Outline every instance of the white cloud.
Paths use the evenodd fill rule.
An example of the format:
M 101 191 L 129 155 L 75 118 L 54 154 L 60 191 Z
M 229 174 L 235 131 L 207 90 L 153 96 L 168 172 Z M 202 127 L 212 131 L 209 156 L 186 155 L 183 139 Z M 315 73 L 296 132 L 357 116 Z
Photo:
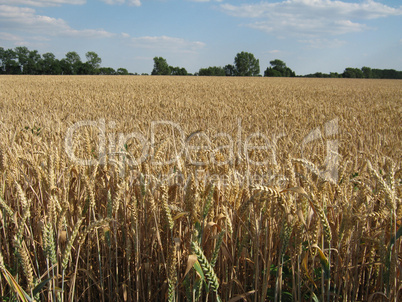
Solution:
M 366 30 L 370 27 L 362 23 L 357 22 L 356 20 L 367 20 L 390 16 L 402 15 L 402 6 L 398 8 L 393 8 L 371 0 L 353 3 L 340 1 L 322 0 L 288 0 L 280 2 L 263 2 L 256 4 L 245 4 L 237 6 L 230 4 L 223 4 L 219 7 L 227 14 L 241 18 L 256 19 L 256 21 L 246 24 L 247 26 L 278 35 L 288 34 L 314 36 L 324 34 L 337 35 Z
M 0 4 L 17 5 L 38 6 L 36 7 L 56 6 L 63 5 L 61 4 L 81 5 L 86 3 L 86 0 L 0 0 Z
M 8 41 L 12 41 L 16 42 L 21 40 L 21 36 L 20 38 L 19 36 L 4 32 L 0 32 L 0 41 L 3 40 Z
M 322 38 L 324 39 L 319 38 L 315 38 L 313 39 L 299 40 L 299 42 L 307 44 L 309 48 L 323 49 L 328 48 L 334 49 L 332 48 L 338 48 L 346 44 L 346 41 L 341 40 L 337 39 L 328 39 Z
M 49 39 L 45 37 L 39 36 L 32 36 L 30 37 L 30 41 L 25 40 L 23 37 L 16 35 L 4 32 L 0 32 L 0 41 L 5 41 L 10 42 L 14 45 L 17 46 L 38 47 L 44 46 Z
M 18 30 L 38 35 L 53 36 L 67 36 L 91 38 L 107 38 L 115 35 L 102 29 L 87 29 L 79 30 L 71 28 L 64 20 L 36 14 L 35 9 L 24 7 L 20 7 L 4 5 L 0 5 L 0 27 L 4 30 L 6 29 L 10 31 Z
M 116 5 L 126 4 L 126 3 L 131 6 L 141 6 L 141 0 L 101 0 L 104 2 L 110 5 Z
M 76 37 L 95 38 L 110 38 L 116 35 L 113 33 L 108 32 L 102 29 L 87 29 L 79 30 L 73 29 L 69 27 L 69 28 L 64 30 L 59 33 L 68 36 Z
M 195 53 L 199 49 L 205 46 L 205 43 L 197 41 L 190 41 L 180 38 L 164 36 L 146 36 L 142 37 L 138 37 L 132 38 L 133 45 L 134 47 L 152 49 L 158 49 L 170 51 L 174 52 L 189 53 Z
M 130 5 L 137 6 L 141 6 L 141 1 L 139 0 L 128 0 L 128 4 Z

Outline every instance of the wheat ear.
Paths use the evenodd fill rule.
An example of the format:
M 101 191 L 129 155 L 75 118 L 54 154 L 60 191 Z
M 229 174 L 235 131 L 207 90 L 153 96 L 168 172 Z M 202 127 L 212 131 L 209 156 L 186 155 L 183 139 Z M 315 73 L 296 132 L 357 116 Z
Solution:
M 63 270 L 65 270 L 67 266 L 71 251 L 73 243 L 78 233 L 83 220 L 83 218 L 80 218 L 76 224 L 70 237 L 64 252 L 62 259 L 62 266 Z
M 165 220 L 165 221 L 168 226 L 170 230 L 173 230 L 174 224 L 173 217 L 172 219 L 171 211 L 169 207 L 168 200 L 168 190 L 166 186 L 164 185 L 161 186 L 162 200 L 162 204 L 164 212 Z
M 197 242 L 192 241 L 191 243 L 191 247 L 194 253 L 197 257 L 199 263 L 206 277 L 210 287 L 216 294 L 219 287 L 219 283 L 216 275 L 211 265 L 208 261 Z
M 56 250 L 54 237 L 53 228 L 51 223 L 48 223 L 44 225 L 43 230 L 44 250 L 45 254 L 50 260 L 51 264 L 56 264 L 57 262 Z
M 33 278 L 33 269 L 30 257 L 29 258 L 29 253 L 25 244 L 25 242 L 20 242 L 16 237 L 14 239 L 14 243 L 24 274 L 27 280 L 28 286 L 30 288 L 32 288 L 34 279 Z
M 216 244 L 216 246 L 212 255 L 212 256 L 210 264 L 212 268 L 214 268 L 218 257 L 218 254 L 222 244 L 225 231 L 221 231 L 219 235 Z
M 6 213 L 9 218 L 12 218 L 14 216 L 14 212 L 5 202 L 1 196 L 0 197 L 0 207 L 3 208 L 3 209 Z

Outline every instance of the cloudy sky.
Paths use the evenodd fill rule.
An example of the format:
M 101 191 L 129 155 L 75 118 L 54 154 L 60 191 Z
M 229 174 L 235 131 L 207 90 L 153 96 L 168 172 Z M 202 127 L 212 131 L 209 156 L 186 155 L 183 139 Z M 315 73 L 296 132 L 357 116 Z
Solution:
M 299 75 L 317 72 L 341 72 L 347 67 L 362 67 L 402 69 L 402 5 L 400 0 L 263 0 L 254 1 L 232 0 L 22 0 L 0 0 L 0 47 L 7 48 L 26 46 L 31 50 L 36 49 L 39 53 L 52 52 L 60 59 L 69 51 L 77 51 L 84 62 L 86 51 L 95 51 L 102 59 L 102 66 L 115 68 L 124 67 L 131 72 L 150 73 L 153 67 L 153 57 L 161 56 L 167 59 L 169 65 L 184 67 L 193 74 L 203 67 L 232 64 L 236 53 L 243 51 L 252 52 L 260 61 L 261 74 L 268 67 L 271 60 L 280 58 Z

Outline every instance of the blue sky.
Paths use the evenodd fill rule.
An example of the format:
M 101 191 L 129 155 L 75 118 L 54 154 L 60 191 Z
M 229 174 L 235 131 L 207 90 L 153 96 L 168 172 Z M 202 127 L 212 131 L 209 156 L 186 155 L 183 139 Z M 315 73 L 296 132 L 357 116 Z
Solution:
M 357 67 L 368 66 L 374 68 L 402 70 L 402 5 L 400 0 L 273 0 L 250 1 L 234 0 L 28 0 L 0 0 L 0 47 L 7 48 L 26 46 L 31 50 L 36 49 L 39 53 L 52 52 L 60 59 L 69 51 L 76 51 L 84 62 L 86 51 L 95 51 L 102 59 L 102 66 L 115 68 L 124 67 L 131 72 L 150 73 L 153 67 L 153 57 L 160 56 L 166 58 L 169 65 L 184 67 L 193 74 L 203 67 L 232 64 L 237 53 L 243 51 L 252 52 L 260 61 L 261 75 L 271 60 L 281 59 L 299 75 L 317 72 L 341 72 L 347 67 Z

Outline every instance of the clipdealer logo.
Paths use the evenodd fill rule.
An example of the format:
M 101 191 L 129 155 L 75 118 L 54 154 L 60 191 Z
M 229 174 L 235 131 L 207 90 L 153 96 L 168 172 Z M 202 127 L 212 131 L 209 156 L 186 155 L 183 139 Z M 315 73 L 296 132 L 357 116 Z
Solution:
M 117 124 L 113 121 L 107 122 L 102 118 L 97 121 L 88 120 L 76 122 L 68 128 L 64 143 L 66 152 L 70 160 L 75 163 L 83 166 L 104 165 L 108 163 L 118 162 L 126 164 L 131 168 L 135 168 L 145 161 L 149 161 L 151 165 L 161 166 L 177 163 L 180 158 L 184 159 L 192 165 L 202 167 L 209 164 L 191 156 L 196 152 L 211 150 L 212 142 L 218 140 L 225 141 L 225 145 L 220 145 L 214 148 L 214 152 L 225 150 L 225 160 L 216 161 L 215 157 L 211 156 L 209 162 L 218 165 L 231 164 L 235 158 L 245 161 L 248 166 L 263 166 L 271 164 L 277 165 L 277 140 L 287 135 L 283 133 L 275 135 L 270 139 L 266 134 L 259 132 L 252 133 L 243 139 L 241 119 L 238 119 L 236 138 L 226 133 L 217 133 L 209 136 L 203 131 L 196 131 L 186 137 L 184 132 L 179 124 L 169 121 L 151 121 L 149 135 L 139 132 L 123 133 L 114 131 Z M 300 153 L 303 159 L 307 146 L 315 142 L 326 142 L 326 153 L 323 165 L 318 169 L 313 165 L 306 164 L 306 168 L 311 170 L 321 178 L 337 184 L 339 159 L 337 133 L 338 135 L 338 117 L 327 122 L 323 126 L 323 131 L 318 127 L 309 132 L 303 139 L 300 145 Z M 92 127 L 98 130 L 98 143 L 96 152 L 97 156 L 89 159 L 80 158 L 75 155 L 76 140 L 79 132 L 82 127 Z M 164 133 L 167 137 L 171 135 L 174 148 L 170 158 L 165 159 L 155 158 L 155 149 L 158 129 L 171 129 L 170 134 Z M 128 151 L 126 146 L 131 140 L 135 140 L 142 154 L 136 158 Z M 249 155 L 253 150 L 264 150 L 271 156 L 257 162 Z

